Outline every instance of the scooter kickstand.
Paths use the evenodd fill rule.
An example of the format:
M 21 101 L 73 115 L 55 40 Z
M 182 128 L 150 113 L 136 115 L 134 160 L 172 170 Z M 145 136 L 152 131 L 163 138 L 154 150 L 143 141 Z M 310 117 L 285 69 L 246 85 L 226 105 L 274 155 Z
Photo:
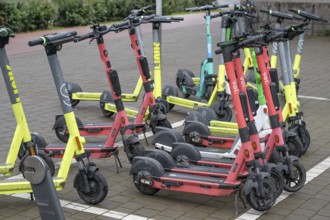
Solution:
M 32 191 L 30 194 L 30 197 L 31 201 L 34 201 L 34 195 Z
M 121 168 L 122 168 L 122 164 L 120 160 L 118 154 L 119 156 L 119 151 L 117 148 L 117 150 L 114 154 L 115 164 L 117 173 L 119 173 L 119 167 Z M 119 164 L 119 166 L 117 165 Z

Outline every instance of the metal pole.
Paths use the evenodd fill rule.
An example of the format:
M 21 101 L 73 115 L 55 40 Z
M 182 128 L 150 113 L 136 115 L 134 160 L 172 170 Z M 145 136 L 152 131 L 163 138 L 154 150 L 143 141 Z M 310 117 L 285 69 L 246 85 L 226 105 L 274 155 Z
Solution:
M 161 16 L 162 14 L 162 0 L 156 0 L 156 15 L 157 15 Z M 161 23 L 158 30 L 158 31 L 160 43 L 161 43 L 161 36 L 162 38 L 161 31 L 162 33 L 161 28 Z M 162 44 L 160 44 L 161 46 L 162 48 Z

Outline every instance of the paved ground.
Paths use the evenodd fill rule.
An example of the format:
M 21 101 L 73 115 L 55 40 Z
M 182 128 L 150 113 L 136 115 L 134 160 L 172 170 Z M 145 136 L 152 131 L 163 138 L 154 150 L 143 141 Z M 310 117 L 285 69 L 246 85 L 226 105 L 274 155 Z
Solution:
M 120 152 L 120 156 L 123 166 L 119 174 L 115 173 L 114 158 L 95 160 L 102 173 L 107 179 L 109 186 L 109 193 L 104 202 L 96 206 L 103 209 L 89 209 L 85 205 L 72 186 L 72 180 L 77 170 L 77 165 L 72 166 L 65 189 L 58 193 L 67 219 L 143 219 L 147 218 L 158 219 L 234 219 L 245 213 L 250 208 L 245 208 L 239 201 L 239 214 L 235 216 L 234 197 L 213 197 L 190 194 L 161 191 L 153 196 L 143 196 L 133 187 L 132 178 L 129 174 L 130 165 L 125 157 L 124 152 Z M 29 124 L 32 131 L 37 131 L 50 143 L 59 142 L 51 128 L 56 114 L 62 114 L 43 47 L 27 48 L 27 41 L 42 35 L 41 33 L 19 34 L 16 38 L 11 40 L 7 50 Z M 328 53 L 330 46 L 330 38 L 315 37 L 306 39 L 301 69 L 301 86 L 300 95 L 327 98 L 323 100 L 304 98 L 300 99 L 308 129 L 311 135 L 311 147 L 301 160 L 307 170 L 311 169 L 321 161 L 330 156 L 329 140 L 330 77 L 328 63 Z M 200 15 L 186 16 L 186 21 L 181 24 L 169 25 L 164 25 L 163 40 L 163 84 L 174 84 L 176 71 L 180 67 L 186 67 L 197 73 L 201 62 L 205 55 L 204 25 Z M 310 182 L 301 190 L 289 196 L 266 213 L 259 219 L 330 219 L 330 169 L 326 171 Z M 66 80 L 79 83 L 84 91 L 99 92 L 108 87 L 95 43 L 82 42 L 78 44 L 65 44 L 59 56 Z M 127 32 L 122 32 L 118 34 L 112 33 L 106 37 L 106 43 L 108 47 L 113 68 L 118 71 L 124 92 L 131 92 L 138 78 L 133 55 L 131 51 Z M 0 195 L 0 219 L 39 219 L 39 214 L 35 203 L 21 197 Z M 0 148 L 0 160 L 5 160 L 15 124 L 4 85 L 1 81 L 0 114 L 2 144 Z M 85 122 L 112 122 L 102 116 L 97 102 L 86 101 L 80 103 L 75 109 L 75 114 Z M 146 53 L 148 57 L 152 58 L 152 40 L 151 29 L 148 25 L 143 28 Z M 169 120 L 173 123 L 184 119 L 187 109 L 176 107 L 169 114 Z M 219 20 L 213 20 L 214 39 L 219 39 Z M 72 29 L 81 33 L 87 33 L 88 27 Z M 88 142 L 100 141 L 99 138 L 88 138 Z

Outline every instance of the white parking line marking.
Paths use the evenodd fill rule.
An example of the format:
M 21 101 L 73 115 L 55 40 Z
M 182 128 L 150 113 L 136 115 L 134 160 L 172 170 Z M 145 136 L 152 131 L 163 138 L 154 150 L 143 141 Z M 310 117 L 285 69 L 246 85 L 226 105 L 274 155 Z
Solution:
M 319 97 L 311 96 L 298 95 L 298 98 L 311 99 L 319 100 L 324 101 L 330 101 L 330 99 L 328 98 Z
M 312 180 L 317 177 L 328 169 L 330 168 L 330 155 L 329 157 L 325 159 L 319 163 L 309 170 L 306 174 L 306 180 L 305 184 L 309 183 Z M 266 212 L 259 212 L 253 209 L 251 209 L 247 211 L 247 212 L 236 218 L 236 220 L 254 220 L 258 218 Z M 278 203 L 287 198 L 291 193 L 287 192 L 283 192 L 277 200 L 274 206 Z

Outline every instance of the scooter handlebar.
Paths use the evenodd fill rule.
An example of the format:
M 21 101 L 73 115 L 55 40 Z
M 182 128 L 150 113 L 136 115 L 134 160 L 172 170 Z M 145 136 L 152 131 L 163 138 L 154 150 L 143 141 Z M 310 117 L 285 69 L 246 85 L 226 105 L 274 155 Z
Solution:
M 79 36 L 75 36 L 74 38 L 74 42 L 79 42 L 87 39 L 92 38 L 94 37 L 94 33 L 92 32 L 89 33 L 84 35 Z
M 5 37 L 3 38 L 8 37 L 15 37 L 15 35 L 11 29 L 3 27 L 4 28 L 0 28 L 0 37 Z
M 230 6 L 228 4 L 220 5 L 212 4 L 214 5 L 206 5 L 198 7 L 186 8 L 185 11 L 195 11 L 210 10 L 220 8 L 226 8 Z
M 162 16 L 158 15 L 160 16 L 156 16 L 152 19 L 148 21 L 151 22 L 160 23 L 164 23 L 179 22 L 184 20 L 184 18 L 182 17 L 178 17 L 166 16 Z
M 113 27 L 118 28 L 120 28 L 125 27 L 130 25 L 130 20 L 128 20 L 118 23 L 113 24 Z
M 244 47 L 252 44 L 259 43 L 261 43 L 257 41 L 261 41 L 264 37 L 266 35 L 262 34 L 258 34 L 258 35 L 251 36 L 250 38 L 243 40 L 239 42 L 238 41 L 238 45 L 241 47 Z
M 45 35 L 44 36 L 39 38 L 40 39 L 33 40 L 28 42 L 28 45 L 32 47 L 33 46 L 50 43 L 65 43 L 71 41 L 73 41 L 75 35 L 76 37 L 77 33 L 76 31 L 67 31 L 69 32 L 64 32 L 51 34 Z
M 321 18 L 321 16 L 314 14 L 309 13 L 301 10 L 289 9 L 289 11 L 293 12 L 307 19 L 318 21 L 327 22 L 329 22 L 325 19 Z
M 275 17 L 286 19 L 291 20 L 295 19 L 293 18 L 295 17 L 291 14 L 281 12 L 272 10 L 268 10 L 260 9 L 259 11 L 263 13 L 265 13 Z

